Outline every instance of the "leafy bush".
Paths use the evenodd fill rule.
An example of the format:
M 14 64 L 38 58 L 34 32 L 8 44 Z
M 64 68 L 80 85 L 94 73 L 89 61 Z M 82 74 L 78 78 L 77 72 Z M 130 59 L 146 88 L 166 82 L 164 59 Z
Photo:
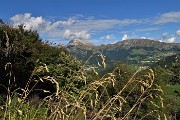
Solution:
M 0 27 L 0 39 L 1 37 L 0 55 L 1 59 L 0 64 L 0 72 L 1 76 L 0 77 L 1 81 L 0 84 L 6 87 L 10 84 L 6 81 L 11 81 L 11 85 L 10 89 L 14 90 L 18 88 L 24 88 L 28 82 L 29 78 L 37 79 L 44 76 L 50 76 L 56 78 L 60 86 L 63 90 L 72 92 L 72 95 L 78 93 L 78 89 L 82 87 L 86 80 L 84 74 L 81 63 L 69 54 L 64 48 L 60 48 L 51 46 L 48 42 L 44 42 L 40 39 L 39 35 L 36 31 L 26 30 L 23 29 L 23 26 L 19 26 L 19 28 L 13 28 L 5 25 Z M 36 89 L 40 89 L 44 88 L 52 92 L 54 91 L 53 86 L 51 83 L 44 82 L 40 82 L 36 85 Z M 47 65 L 49 69 L 49 72 L 40 73 L 36 74 L 32 73 L 36 66 L 40 66 L 43 64 Z M 4 67 L 7 63 L 10 63 L 8 68 L 12 70 L 5 70 Z M 0 92 L 7 92 L 4 88 Z M 35 83 L 32 82 L 30 86 L 33 86 Z M 7 74 L 10 75 L 11 76 L 7 76 Z M 38 95 L 37 91 L 36 92 Z

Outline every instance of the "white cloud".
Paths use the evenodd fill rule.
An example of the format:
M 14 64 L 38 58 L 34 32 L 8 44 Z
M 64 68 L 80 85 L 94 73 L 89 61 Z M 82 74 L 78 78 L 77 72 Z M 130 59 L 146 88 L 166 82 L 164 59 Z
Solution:
M 66 21 L 62 21 L 60 20 L 53 23 L 49 21 L 44 19 L 44 18 L 41 17 L 43 16 L 37 17 L 31 17 L 33 16 L 29 13 L 24 13 L 26 14 L 18 14 L 14 16 L 11 18 L 10 19 L 10 20 L 13 24 L 15 26 L 20 25 L 24 25 L 25 27 L 25 29 L 39 30 L 40 29 L 52 30 L 58 28 L 56 27 L 68 26 L 73 25 L 71 24 L 75 23 L 75 19 L 74 21 L 72 18 L 70 18 Z
M 165 13 L 155 18 L 135 19 L 97 19 L 92 16 L 93 17 L 86 17 L 81 15 L 81 17 L 72 17 L 66 20 L 58 20 L 53 22 L 40 16 L 36 16 L 36 17 L 33 16 L 29 13 L 22 14 L 18 14 L 10 18 L 12 25 L 17 26 L 23 24 L 25 27 L 26 25 L 25 29 L 29 29 L 36 30 L 41 34 L 39 35 L 47 36 L 47 39 L 55 40 L 55 39 L 59 40 L 63 38 L 68 40 L 75 39 L 88 39 L 92 36 L 89 34 L 94 34 L 94 33 L 98 34 L 98 32 L 111 31 L 111 32 L 116 31 L 121 31 L 123 32 L 120 33 L 123 34 L 122 40 L 125 40 L 131 38 L 141 38 L 135 34 L 133 35 L 131 30 L 125 31 L 121 30 L 126 30 L 125 26 L 126 27 L 132 25 L 151 24 L 151 27 L 149 27 L 141 29 L 135 29 L 134 32 L 141 32 L 159 30 L 160 28 L 161 27 L 152 26 L 152 24 L 162 24 L 172 22 L 180 22 L 180 11 L 178 12 L 171 12 Z M 160 39 L 164 41 L 174 42 L 176 38 L 174 38 L 167 33 L 167 34 L 164 33 Z M 101 40 L 104 39 L 111 40 L 116 38 L 112 35 L 107 35 L 100 38 Z M 176 30 L 176 35 L 174 35 L 178 40 L 178 36 L 180 36 L 180 30 Z
M 125 19 L 121 20 L 117 19 L 76 19 L 75 25 L 74 23 L 73 25 L 68 27 L 68 29 L 70 29 L 74 31 L 74 30 L 89 31 L 94 32 L 103 31 L 105 30 L 114 28 L 121 29 L 121 28 L 129 25 L 141 23 L 141 21 L 140 20 L 130 19 Z
M 119 41 L 117 40 L 116 40 L 113 42 L 109 44 L 115 44 Z
M 139 32 L 151 31 L 155 31 L 161 29 L 158 27 L 149 27 L 151 28 L 147 28 L 137 29 L 134 31 Z
M 165 42 L 172 43 L 176 41 L 176 35 L 169 35 L 169 33 L 168 32 L 164 32 L 163 34 L 162 32 L 162 36 L 159 41 L 161 42 Z
M 160 40 L 157 41 L 162 42 L 164 41 L 160 39 Z
M 172 37 L 168 39 L 167 42 L 171 43 L 175 42 L 176 38 L 174 37 Z
M 76 21 L 71 18 L 69 18 L 68 21 L 61 21 L 61 24 L 65 26 L 69 26 L 75 23 L 75 22 Z
M 46 24 L 43 30 L 47 31 L 56 30 L 54 29 L 59 29 L 60 26 L 61 28 L 61 29 L 68 26 L 73 25 L 71 24 L 75 23 L 75 20 L 74 20 L 70 18 L 66 21 L 57 21 L 53 23 L 48 21 L 46 21 Z
M 17 27 L 19 25 L 24 25 L 26 30 L 32 29 L 30 30 L 36 30 L 41 33 L 50 37 L 53 39 L 56 39 L 58 37 L 62 37 L 64 33 L 65 28 L 69 26 L 70 26 L 75 23 L 75 20 L 71 19 L 73 18 L 70 18 L 66 21 L 58 20 L 60 21 L 52 22 L 47 20 L 42 17 L 43 16 L 37 17 L 33 17 L 30 13 L 27 13 L 23 14 L 18 14 L 14 16 L 11 18 L 10 19 L 10 20 L 14 27 Z
M 146 39 L 146 37 L 141 37 L 141 39 Z
M 71 40 L 71 39 L 75 39 L 76 37 L 76 35 L 69 30 L 65 30 L 64 35 L 63 34 L 64 39 Z
M 27 14 L 20 14 L 16 15 L 9 19 L 13 22 L 14 27 L 15 26 L 22 25 L 22 23 L 25 27 L 25 29 L 39 30 L 38 29 L 39 27 L 46 23 L 46 22 L 41 16 L 39 17 L 31 17 L 31 14 L 29 13 L 25 13 Z
M 128 39 L 128 35 L 126 33 L 122 38 L 122 40 L 127 40 Z
M 106 35 L 108 36 L 104 36 L 99 39 L 110 40 L 116 38 L 113 36 L 115 35 Z
M 131 19 L 96 19 L 92 17 L 90 18 L 92 19 L 86 18 L 70 18 L 66 21 L 59 20 L 54 22 L 52 22 L 48 20 L 43 18 L 42 16 L 34 17 L 29 13 L 24 13 L 26 14 L 18 14 L 14 16 L 11 18 L 10 19 L 11 22 L 14 26 L 23 25 L 26 27 L 24 28 L 30 30 L 28 29 L 36 30 L 41 34 L 45 36 L 49 36 L 47 37 L 51 39 L 63 38 L 64 37 L 66 39 L 86 39 L 90 38 L 90 34 L 87 33 L 93 33 L 101 32 L 105 30 L 116 28 L 117 29 L 121 29 L 121 28 L 129 25 L 142 23 L 142 21 L 141 20 Z M 108 35 L 103 38 L 105 39 L 113 39 L 114 36 L 112 35 Z
M 178 12 L 171 12 L 165 13 L 155 19 L 154 24 L 160 24 L 169 23 L 173 23 L 180 22 L 180 11 L 176 11 Z
M 177 36 L 180 36 L 180 30 L 177 30 L 176 33 Z
M 88 31 L 82 31 L 80 32 L 75 33 L 77 39 L 80 39 L 85 40 L 90 38 L 92 36 L 86 32 Z
M 90 33 L 89 35 L 86 31 L 76 32 L 78 33 L 73 33 L 73 32 L 69 30 L 65 30 L 64 35 L 63 34 L 64 39 L 69 40 L 78 39 L 85 40 L 90 38 Z

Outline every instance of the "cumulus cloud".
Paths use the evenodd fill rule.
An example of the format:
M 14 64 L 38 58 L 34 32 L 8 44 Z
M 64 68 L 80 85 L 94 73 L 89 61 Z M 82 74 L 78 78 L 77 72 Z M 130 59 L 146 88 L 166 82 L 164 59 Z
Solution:
M 44 25 L 42 24 L 46 24 L 46 22 L 41 16 L 39 17 L 32 17 L 30 13 L 25 13 L 27 14 L 20 14 L 16 15 L 11 18 L 10 19 L 14 26 L 22 25 L 22 23 L 25 27 L 25 29 L 39 30 L 37 29 L 41 27 L 42 26 Z
M 170 38 L 166 41 L 170 43 L 171 43 L 175 42 L 176 38 L 177 37 L 175 37 L 174 36 Z
M 128 39 L 128 35 L 126 33 L 124 36 L 123 34 L 122 40 L 127 40 Z
M 64 39 L 71 40 L 71 39 L 75 39 L 76 37 L 76 35 L 69 30 L 65 30 L 64 35 L 63 34 Z
M 169 35 L 169 33 L 168 32 L 164 32 L 163 34 L 162 32 L 162 37 L 160 39 L 160 43 L 162 41 L 166 42 L 171 43 L 175 42 L 176 38 L 174 35 Z
M 61 26 L 69 26 L 73 24 L 74 22 L 75 24 L 75 20 L 71 19 L 73 18 L 70 18 L 66 21 L 62 21 L 60 20 L 53 23 L 49 21 L 44 19 L 44 18 L 41 17 L 43 16 L 37 17 L 33 17 L 30 13 L 26 13 L 24 14 L 18 14 L 14 16 L 11 18 L 10 19 L 10 20 L 14 26 L 23 25 L 25 26 L 25 29 L 29 29 L 36 30 L 42 29 L 51 30 Z
M 69 30 L 65 30 L 64 35 L 63 34 L 64 39 L 68 40 L 79 39 L 85 40 L 90 38 L 90 34 L 89 34 L 85 31 L 78 32 L 74 33 L 73 32 Z
M 88 31 L 82 31 L 80 32 L 75 33 L 77 39 L 81 39 L 84 40 L 85 38 L 85 40 L 90 38 L 92 36 L 86 32 Z
M 64 37 L 66 39 L 86 39 L 90 38 L 90 34 L 87 33 L 103 32 L 102 31 L 115 28 L 120 29 L 123 27 L 134 24 L 138 24 L 142 22 L 141 20 L 131 19 L 100 19 L 90 18 L 92 19 L 86 18 L 70 18 L 67 20 L 66 21 L 60 20 L 53 22 L 46 19 L 41 16 L 35 17 L 30 13 L 27 13 L 23 14 L 18 14 L 10 18 L 11 23 L 16 27 L 19 25 L 24 25 L 25 27 L 25 29 L 30 30 L 28 29 L 36 30 L 40 33 L 46 36 L 51 39 L 56 39 L 57 37 L 62 38 Z M 115 36 L 111 35 L 107 35 L 107 36 L 102 37 L 102 39 L 111 39 Z
M 176 33 L 177 36 L 180 36 L 180 30 L 177 30 Z
M 36 17 L 32 16 L 32 14 L 28 13 L 22 14 L 18 14 L 10 18 L 12 25 L 16 26 L 20 25 L 24 25 L 26 30 L 27 29 L 37 30 L 41 35 L 48 36 L 48 39 L 61 39 L 63 38 L 67 40 L 76 39 L 88 39 L 92 36 L 90 34 L 101 32 L 108 30 L 114 31 L 115 30 L 119 30 L 119 31 L 126 27 L 132 25 L 149 24 L 159 24 L 173 22 L 180 22 L 180 12 L 168 12 L 170 13 L 165 13 L 155 18 L 139 19 L 97 19 L 93 17 L 89 18 L 85 18 L 84 16 L 80 17 L 72 17 L 66 20 L 58 20 L 53 22 L 40 16 L 36 16 Z M 122 32 L 123 35 L 122 40 L 125 40 L 129 38 L 137 38 L 137 36 L 131 34 L 132 31 L 126 31 Z M 161 28 L 157 27 L 151 27 L 153 26 L 141 29 L 135 29 L 135 32 L 141 32 L 158 30 Z M 161 39 L 164 41 L 174 42 L 176 38 L 174 38 L 168 34 L 163 34 Z M 112 35 L 107 35 L 100 38 L 102 41 L 102 39 L 111 40 L 116 38 Z M 179 35 L 180 37 L 180 30 L 178 30 L 174 36 L 178 38 Z
M 106 35 L 108 36 L 104 36 L 99 39 L 110 40 L 116 38 L 113 36 L 115 35 Z
M 159 24 L 172 23 L 180 22 L 180 11 L 176 11 L 178 12 L 171 12 L 165 13 L 155 19 L 154 24 Z
M 163 40 L 161 39 L 158 40 L 159 42 L 163 42 Z
M 146 37 L 141 37 L 141 39 L 146 39 Z
M 19 25 L 24 25 L 26 30 L 32 29 L 30 30 L 36 30 L 41 33 L 49 36 L 54 39 L 54 37 L 62 37 L 65 29 L 66 27 L 70 26 L 75 23 L 75 20 L 71 18 L 70 18 L 66 21 L 58 20 L 60 21 L 52 22 L 50 21 L 45 19 L 41 16 L 37 17 L 33 17 L 30 13 L 27 13 L 23 14 L 18 14 L 10 18 L 10 20 L 14 27 L 17 27 Z

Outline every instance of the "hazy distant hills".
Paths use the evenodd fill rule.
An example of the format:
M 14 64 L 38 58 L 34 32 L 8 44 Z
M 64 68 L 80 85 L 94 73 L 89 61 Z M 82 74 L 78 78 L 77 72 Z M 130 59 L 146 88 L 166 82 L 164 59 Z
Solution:
M 148 65 L 155 63 L 168 56 L 171 56 L 180 53 L 180 43 L 169 43 L 161 42 L 153 40 L 145 39 L 132 39 L 130 40 L 126 40 L 112 44 L 111 44 L 96 46 L 88 42 L 81 40 L 74 40 L 70 42 L 66 46 L 67 50 L 70 52 L 79 59 L 83 61 L 87 60 L 92 54 L 100 52 L 104 55 L 106 56 L 106 62 L 110 64 L 113 64 L 119 62 L 123 62 L 135 64 Z M 89 63 L 91 63 L 95 64 L 95 62 L 99 60 L 98 56 L 93 56 Z

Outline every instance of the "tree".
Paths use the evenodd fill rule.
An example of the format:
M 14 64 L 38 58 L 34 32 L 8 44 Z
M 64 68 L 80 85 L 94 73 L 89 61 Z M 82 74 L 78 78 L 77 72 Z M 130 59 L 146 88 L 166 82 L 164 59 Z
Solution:
M 5 25 L 0 27 L 0 64 L 0 75 L 1 73 L 0 80 L 1 78 L 0 84 L 6 87 L 10 85 L 10 88 L 13 90 L 17 88 L 25 88 L 30 78 L 31 79 L 40 79 L 40 77 L 48 76 L 53 77 L 57 80 L 61 87 L 61 90 L 68 90 L 72 92 L 77 93 L 79 88 L 85 83 L 81 80 L 85 78 L 84 76 L 83 69 L 81 63 L 73 57 L 63 48 L 54 47 L 48 42 L 43 42 L 39 35 L 36 31 L 28 30 L 24 30 L 24 26 L 20 26 L 17 28 L 13 28 L 9 26 Z M 52 90 L 51 88 L 54 88 L 52 84 L 48 83 L 48 86 L 46 83 L 48 82 L 39 82 L 36 86 L 37 89 L 41 89 L 43 87 Z M 34 71 L 38 66 L 42 66 L 42 64 L 47 66 L 49 72 L 35 73 Z M 5 89 L 1 87 L 3 93 Z M 12 82 L 10 84 L 6 81 Z M 3 68 L 7 65 L 6 69 Z M 33 86 L 34 82 L 33 84 L 29 86 Z

